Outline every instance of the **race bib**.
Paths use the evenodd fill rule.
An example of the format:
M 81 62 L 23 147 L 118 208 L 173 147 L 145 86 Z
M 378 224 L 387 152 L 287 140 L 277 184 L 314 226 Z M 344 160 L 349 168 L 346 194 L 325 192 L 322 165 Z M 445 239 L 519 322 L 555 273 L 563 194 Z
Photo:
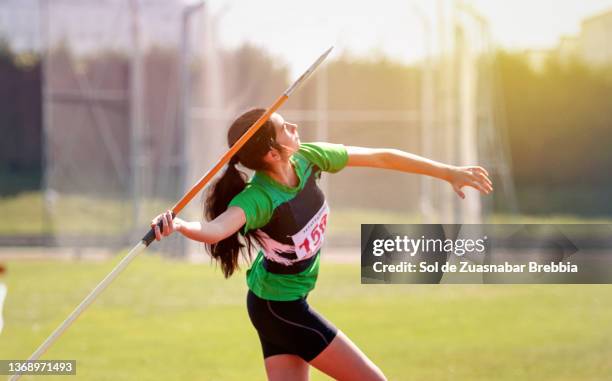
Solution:
M 312 256 L 321 248 L 323 241 L 329 212 L 329 208 L 327 202 L 324 202 L 323 206 L 305 226 L 302 230 L 295 234 L 291 237 L 295 246 L 295 251 L 298 261 Z

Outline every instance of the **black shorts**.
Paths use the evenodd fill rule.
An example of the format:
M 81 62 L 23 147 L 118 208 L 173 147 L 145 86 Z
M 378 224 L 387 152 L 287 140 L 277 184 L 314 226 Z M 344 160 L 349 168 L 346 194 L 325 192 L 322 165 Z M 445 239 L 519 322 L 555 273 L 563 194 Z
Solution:
M 262 348 L 264 358 L 280 354 L 289 354 L 296 355 L 308 362 L 312 360 L 328 346 L 337 334 L 337 328 L 310 307 L 305 298 L 293 301 L 271 301 L 260 298 L 249 290 L 247 297 L 247 307 L 250 319 L 258 333 Z

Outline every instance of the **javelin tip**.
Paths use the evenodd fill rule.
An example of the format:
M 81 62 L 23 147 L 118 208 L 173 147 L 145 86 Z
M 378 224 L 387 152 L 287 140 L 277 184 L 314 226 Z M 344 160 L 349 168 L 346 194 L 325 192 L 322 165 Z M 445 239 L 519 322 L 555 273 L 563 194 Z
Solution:
M 327 57 L 333 49 L 333 46 L 330 46 L 302 75 L 286 90 L 284 94 L 289 97 L 294 90 L 312 74 L 315 70 Z

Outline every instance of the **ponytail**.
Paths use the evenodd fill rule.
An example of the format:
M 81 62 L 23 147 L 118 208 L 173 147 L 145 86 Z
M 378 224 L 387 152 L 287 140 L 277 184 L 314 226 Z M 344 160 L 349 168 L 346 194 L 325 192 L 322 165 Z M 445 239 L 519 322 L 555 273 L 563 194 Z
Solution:
M 267 121 L 253 137 L 233 156 L 223 174 L 209 189 L 205 203 L 205 217 L 209 220 L 213 220 L 226 211 L 231 200 L 246 188 L 248 175 L 237 168 L 239 162 L 246 167 L 252 170 L 264 170 L 263 156 L 273 147 L 277 147 L 275 130 L 271 122 Z M 249 260 L 254 241 L 259 242 L 256 232 L 252 231 L 243 235 L 245 244 L 241 243 L 239 236 L 239 230 L 230 236 L 216 243 L 206 244 L 206 248 L 215 261 L 219 262 L 225 278 L 229 278 L 239 266 L 239 257 L 241 253 L 244 259 Z M 252 109 L 241 116 L 233 123 L 228 132 L 228 146 L 232 146 L 265 111 L 265 109 Z
M 222 176 L 214 183 L 209 192 L 207 197 L 205 210 L 207 220 L 213 220 L 225 211 L 230 201 L 246 187 L 247 175 L 236 167 L 237 160 L 233 157 Z M 216 243 L 206 244 L 206 249 L 215 260 L 220 263 L 221 268 L 225 278 L 229 278 L 239 266 L 239 254 L 242 252 L 244 259 L 249 259 L 248 253 L 250 252 L 250 240 L 246 239 L 249 247 L 245 256 L 244 249 L 245 245 L 241 243 L 238 236 L 240 232 L 235 232 L 234 234 Z
M 229 202 L 245 188 L 247 183 L 247 175 L 236 167 L 238 161 L 235 155 L 230 161 L 222 176 L 216 181 L 212 187 L 207 200 L 206 211 L 207 217 L 211 220 L 223 213 L 227 208 Z

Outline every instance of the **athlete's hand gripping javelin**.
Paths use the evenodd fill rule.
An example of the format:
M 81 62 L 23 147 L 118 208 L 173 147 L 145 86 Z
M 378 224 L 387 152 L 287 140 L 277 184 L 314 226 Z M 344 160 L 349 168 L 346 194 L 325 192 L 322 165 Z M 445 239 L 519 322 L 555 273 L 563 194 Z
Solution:
M 166 237 L 170 235 L 174 232 L 179 230 L 182 221 L 179 217 L 173 218 L 171 209 L 155 217 L 151 222 L 151 228 L 153 228 L 155 233 L 155 240 L 160 241 L 164 237 Z M 159 221 L 162 221 L 162 231 L 160 231 L 159 224 L 158 226 Z

